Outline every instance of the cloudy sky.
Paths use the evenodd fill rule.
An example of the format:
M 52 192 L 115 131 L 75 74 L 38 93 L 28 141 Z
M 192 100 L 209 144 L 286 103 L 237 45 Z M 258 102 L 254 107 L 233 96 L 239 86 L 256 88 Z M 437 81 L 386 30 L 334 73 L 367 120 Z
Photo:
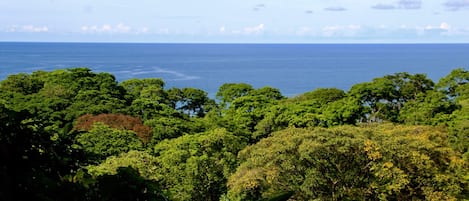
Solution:
M 75 42 L 196 42 L 227 43 L 397 43 L 469 43 L 469 0 L 196 0 L 72 0 L 0 0 L 0 41 L 52 41 Z

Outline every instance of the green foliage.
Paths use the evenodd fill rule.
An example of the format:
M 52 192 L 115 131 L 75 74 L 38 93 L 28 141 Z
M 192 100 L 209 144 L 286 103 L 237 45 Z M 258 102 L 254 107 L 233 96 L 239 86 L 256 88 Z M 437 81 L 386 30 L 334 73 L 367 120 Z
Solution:
M 135 132 L 137 136 L 141 141 L 145 143 L 151 140 L 152 134 L 151 127 L 145 126 L 140 118 L 130 116 L 121 114 L 101 114 L 96 116 L 90 115 L 84 115 L 76 119 L 74 127 L 74 131 L 89 131 L 97 121 L 98 122 L 102 123 L 112 128 L 124 130 L 131 130 Z
M 279 89 L 270 87 L 263 87 L 258 89 L 249 91 L 248 94 L 252 96 L 262 96 L 272 100 L 281 100 L 285 98 L 281 93 Z
M 309 101 L 317 103 L 322 105 L 331 102 L 339 100 L 345 97 L 346 93 L 342 90 L 334 88 L 319 88 L 309 92 L 307 92 L 298 96 L 294 97 L 287 101 L 292 102 L 302 102 Z
M 344 91 L 332 88 L 325 88 L 323 89 L 319 89 L 288 99 L 282 101 L 267 109 L 267 112 L 262 120 L 256 125 L 254 135 L 257 138 L 266 136 L 275 131 L 278 131 L 290 127 L 302 128 L 319 126 L 323 127 L 327 127 L 348 124 L 356 124 L 364 115 L 364 109 L 359 100 L 353 97 L 347 97 Z
M 226 118 L 230 125 L 230 130 L 237 133 L 248 134 L 254 132 L 256 124 L 263 119 L 265 113 L 267 113 L 267 109 L 274 104 L 274 100 L 264 96 L 252 96 L 248 95 L 236 99 L 232 102 L 226 113 L 225 119 Z
M 244 147 L 244 143 L 241 138 L 235 136 L 223 129 L 217 129 L 194 135 L 185 135 L 175 139 L 162 141 L 156 145 L 153 152 L 156 156 L 156 161 L 159 166 L 156 170 L 158 179 L 162 184 L 162 188 L 166 189 L 171 200 L 218 200 L 221 195 L 226 192 L 226 178 L 232 173 L 236 166 L 236 153 Z
M 141 90 L 140 95 L 132 101 L 130 108 L 130 112 L 135 116 L 139 116 L 145 120 L 170 113 L 176 112 L 174 109 L 167 105 L 167 94 L 165 90 L 161 88 L 156 88 L 148 87 Z
M 420 93 L 425 93 L 426 91 L 433 90 L 434 83 L 422 74 L 417 74 L 413 75 L 406 73 L 397 73 L 395 74 L 373 79 L 373 81 L 354 85 L 349 92 L 349 96 L 356 98 L 361 101 L 362 105 L 369 108 L 367 116 L 367 122 L 378 122 L 385 121 L 398 122 L 399 116 L 399 112 L 406 102 L 417 98 Z
M 206 92 L 202 90 L 193 88 L 185 88 L 181 89 L 173 88 L 167 91 L 170 104 L 172 107 L 190 116 L 204 117 L 207 112 L 215 107 L 215 102 L 208 97 Z
M 131 79 L 123 81 L 123 82 L 119 84 L 124 88 L 127 93 L 126 95 L 126 99 L 131 100 L 133 100 L 140 96 L 143 89 L 148 88 L 150 88 L 163 89 L 165 84 L 163 80 L 156 78 L 147 78 L 145 79 Z
M 162 140 L 167 139 L 176 138 L 181 136 L 185 134 L 198 133 L 196 132 L 200 131 L 204 129 L 198 126 L 196 121 L 188 119 L 175 117 L 158 117 L 146 121 L 145 124 L 153 129 L 153 136 L 151 142 L 154 144 Z
M 8 107 L 17 111 L 27 110 L 32 114 L 30 120 L 40 122 L 48 130 L 65 134 L 70 131 L 73 120 L 79 116 L 86 114 L 97 114 L 102 113 L 117 112 L 125 107 L 125 101 L 123 97 L 124 92 L 122 88 L 118 86 L 116 81 L 113 75 L 106 73 L 92 73 L 90 69 L 84 68 L 73 68 L 75 69 L 59 70 L 48 72 L 38 71 L 30 75 L 26 74 L 13 75 L 0 83 L 0 88 L 2 91 L 0 98 L 4 100 Z
M 0 91 L 5 92 L 7 91 L 26 95 L 31 94 L 37 93 L 42 87 L 43 89 L 44 82 L 36 77 L 28 75 L 28 74 L 21 73 L 19 74 L 7 76 L 9 77 L 1 83 L 0 87 Z
M 459 153 L 451 149 L 447 141 L 447 133 L 439 128 L 418 126 L 413 127 L 405 126 L 385 125 L 378 128 L 378 135 L 372 136 L 372 140 L 378 142 L 376 147 L 370 146 L 377 152 L 368 151 L 368 157 L 372 156 L 378 159 L 373 162 L 371 170 L 373 170 L 376 180 L 371 184 L 375 191 L 381 193 L 377 196 L 382 199 L 403 200 L 417 199 L 436 200 L 458 200 L 462 199 L 464 195 L 467 196 L 467 179 L 463 178 L 468 174 L 468 164 L 462 160 Z M 380 158 L 378 153 L 382 154 Z
M 85 200 L 96 201 L 117 201 L 134 200 L 157 201 L 167 201 L 166 197 L 162 194 L 158 184 L 154 181 L 142 178 L 135 169 L 128 167 L 118 167 L 115 174 L 106 174 L 97 176 L 87 189 Z
M 278 89 L 269 87 L 265 87 L 258 89 L 253 89 L 242 84 L 228 84 L 221 87 L 220 89 L 226 88 L 230 86 L 237 89 L 241 88 L 242 89 L 249 89 L 242 92 L 238 91 L 236 96 L 231 96 L 236 98 L 229 101 L 229 107 L 221 111 L 223 115 L 221 121 L 225 124 L 222 126 L 236 134 L 245 136 L 253 142 L 257 141 L 262 135 L 254 133 L 259 123 L 264 119 L 270 108 L 276 105 L 284 98 Z
M 72 193 L 67 193 L 73 195 L 72 200 L 78 200 L 97 201 L 106 200 L 110 201 L 125 200 L 168 200 L 163 194 L 159 184 L 150 177 L 154 174 L 154 170 L 156 166 L 154 163 L 154 157 L 145 152 L 139 151 L 130 151 L 116 156 L 110 156 L 99 165 L 89 166 L 85 170 L 80 170 L 74 175 L 65 178 L 69 185 L 73 185 L 79 189 Z
M 137 137 L 135 132 L 128 130 L 122 130 L 110 128 L 110 127 L 99 122 L 98 122 L 87 132 L 81 133 L 77 135 L 76 140 L 78 146 L 82 149 L 88 154 L 90 158 L 103 159 L 109 156 L 116 155 L 120 153 L 126 152 L 130 150 L 137 150 L 142 148 L 143 146 L 142 142 Z
M 143 151 L 132 150 L 126 153 L 122 153 L 116 156 L 111 156 L 98 165 L 92 165 L 87 167 L 88 173 L 95 177 L 105 175 L 113 175 L 117 174 L 118 169 L 122 167 L 130 167 L 138 171 L 141 176 L 146 179 L 151 180 L 156 180 L 158 164 L 156 162 L 156 158 L 148 153 Z
M 461 107 L 460 110 L 455 111 L 452 115 L 453 115 L 453 121 L 449 122 L 450 126 L 450 141 L 455 149 L 460 152 L 464 154 L 465 160 L 469 162 L 469 98 L 464 100 L 460 100 L 459 103 Z
M 464 69 L 456 69 L 440 80 L 436 86 L 423 74 L 398 73 L 374 79 L 370 82 L 356 84 L 347 92 L 333 88 L 322 88 L 290 98 L 283 97 L 278 89 L 270 87 L 255 89 L 249 84 L 228 83 L 221 86 L 216 96 L 219 102 L 210 99 L 203 90 L 192 88 L 166 88 L 162 79 L 132 79 L 118 83 L 113 75 L 106 73 L 95 73 L 84 67 L 47 72 L 39 71 L 28 74 L 11 75 L 0 83 L 0 200 L 288 200 L 458 200 L 469 199 L 469 94 L 469 73 Z M 439 126 L 410 126 L 415 124 Z M 393 125 L 384 122 L 402 123 Z
M 331 129 L 289 129 L 278 132 L 254 145 L 248 147 L 240 152 L 241 163 L 237 170 L 230 178 L 228 183 L 229 189 L 228 196 L 233 200 L 250 200 L 269 199 L 277 196 L 282 192 L 286 194 L 293 192 L 291 199 L 298 200 L 374 200 L 457 199 L 467 188 L 467 181 L 463 178 L 468 172 L 466 163 L 445 142 L 446 134 L 431 127 L 396 127 L 392 125 L 378 127 L 363 128 L 343 127 Z
M 216 95 L 216 98 L 221 101 L 221 105 L 224 107 L 228 106 L 231 102 L 240 97 L 247 95 L 249 92 L 253 90 L 252 86 L 248 84 L 242 83 L 226 83 L 221 86 L 220 87 Z
M 469 71 L 466 70 L 462 68 L 458 68 L 450 72 L 450 74 L 445 77 L 440 79 L 440 80 L 437 84 L 437 88 L 443 91 L 448 95 L 451 97 L 468 96 L 469 92 Z
M 399 116 L 399 120 L 404 123 L 408 124 L 421 125 L 432 125 L 445 124 L 451 120 L 451 114 L 458 108 L 454 101 L 450 101 L 447 96 L 443 93 L 439 91 L 432 91 L 434 90 L 423 93 L 419 93 L 415 99 L 407 102 L 400 111 Z
M 17 112 L 9 109 L 0 103 L 0 200 L 63 200 L 71 197 L 70 194 L 73 194 L 74 186 L 68 186 L 67 190 L 71 193 L 69 194 L 59 194 L 60 190 L 66 186 L 66 183 L 61 180 L 61 176 L 68 174 L 76 169 L 76 162 L 72 158 L 75 152 L 69 148 L 70 142 L 62 139 L 58 139 L 56 133 L 45 132 L 43 127 L 38 126 L 40 122 L 36 122 L 28 120 L 31 114 L 26 111 Z

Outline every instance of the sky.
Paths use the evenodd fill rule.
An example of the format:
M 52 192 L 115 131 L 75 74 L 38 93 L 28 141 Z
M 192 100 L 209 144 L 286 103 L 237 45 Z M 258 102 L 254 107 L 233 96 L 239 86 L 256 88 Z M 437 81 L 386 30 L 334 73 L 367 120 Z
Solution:
M 70 42 L 132 42 L 155 43 L 469 43 L 469 0 L 200 0 L 194 1 L 186 0 L 26 0 L 0 0 L 0 41 Z

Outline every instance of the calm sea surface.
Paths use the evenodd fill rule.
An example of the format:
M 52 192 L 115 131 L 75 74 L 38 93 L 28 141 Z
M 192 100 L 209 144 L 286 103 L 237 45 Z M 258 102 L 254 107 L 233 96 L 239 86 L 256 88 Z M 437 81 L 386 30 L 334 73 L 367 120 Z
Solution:
M 152 77 L 163 78 L 166 82 L 168 87 L 193 87 L 203 89 L 213 97 L 221 84 L 229 82 L 246 82 L 256 87 L 269 86 L 279 88 L 284 95 L 291 96 L 312 90 L 319 87 L 334 87 L 347 90 L 354 84 L 369 81 L 373 78 L 398 72 L 423 73 L 435 81 L 446 75 L 454 68 L 462 67 L 467 69 L 469 65 L 469 44 L 110 44 L 88 43 L 7 43 L 0 43 L 0 79 L 4 79 L 10 74 L 23 72 L 28 73 L 38 70 L 50 70 L 73 67 L 87 67 L 96 72 L 111 72 L 120 81 L 132 78 L 147 78 Z

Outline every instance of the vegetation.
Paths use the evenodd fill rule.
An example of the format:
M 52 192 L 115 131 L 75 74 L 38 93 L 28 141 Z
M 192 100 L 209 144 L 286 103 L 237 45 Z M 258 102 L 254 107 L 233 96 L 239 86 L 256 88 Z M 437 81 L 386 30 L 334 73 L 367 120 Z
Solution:
M 247 83 L 228 83 L 221 86 L 214 100 L 203 90 L 192 88 L 166 88 L 162 79 L 131 79 L 119 83 L 110 73 L 95 73 L 86 68 L 74 68 L 48 72 L 38 71 L 28 74 L 11 75 L 0 83 L 0 200 L 226 200 L 469 200 L 469 71 L 457 68 L 436 83 L 422 74 L 396 73 L 353 85 L 349 91 L 332 88 L 322 88 L 292 97 L 284 97 L 279 90 L 271 87 L 255 88 Z

